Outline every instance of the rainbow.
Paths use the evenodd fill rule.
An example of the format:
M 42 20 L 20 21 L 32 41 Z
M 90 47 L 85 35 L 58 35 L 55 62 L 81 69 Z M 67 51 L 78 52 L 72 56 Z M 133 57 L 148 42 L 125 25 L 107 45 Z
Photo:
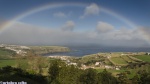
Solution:
M 88 6 L 90 4 L 80 3 L 49 3 L 51 4 L 47 4 L 37 7 L 36 7 L 24 12 L 19 15 L 15 17 L 11 20 L 7 22 L 6 22 L 3 24 L 2 25 L 0 29 L 0 34 L 4 31 L 5 31 L 10 28 L 13 24 L 16 24 L 14 23 L 32 14 L 45 10 L 59 7 L 69 6 L 84 7 Z M 100 11 L 110 15 L 118 19 L 126 24 L 130 27 L 134 29 L 138 28 L 135 24 L 124 17 L 108 9 L 104 8 L 100 6 Z M 150 40 L 148 36 L 144 35 L 142 35 L 146 41 L 150 44 Z
M 8 28 L 10 28 L 15 22 L 20 20 L 24 18 L 25 18 L 25 17 L 38 12 L 48 9 L 56 8 L 57 7 L 72 6 L 76 6 L 85 7 L 89 5 L 90 4 L 78 3 L 52 3 L 44 5 L 34 8 L 33 8 L 17 16 L 10 21 L 5 23 L 6 24 L 3 24 L 2 28 L 1 26 L 0 32 L 2 32 Z M 112 11 L 102 7 L 100 7 L 100 11 L 101 11 L 113 16 L 118 19 L 122 21 L 132 28 L 136 28 L 136 25 L 132 22 L 128 20 L 120 15 L 115 13 Z

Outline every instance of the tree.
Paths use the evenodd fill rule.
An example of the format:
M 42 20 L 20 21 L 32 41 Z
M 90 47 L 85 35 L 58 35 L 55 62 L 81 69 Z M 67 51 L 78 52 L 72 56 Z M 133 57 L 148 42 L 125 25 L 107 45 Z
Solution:
M 62 84 L 78 84 L 79 83 L 78 79 L 81 74 L 81 71 L 83 71 L 77 68 L 73 65 L 68 65 L 61 67 L 61 68 L 58 79 L 60 80 L 58 81 Z
M 105 69 L 103 70 L 105 71 L 98 73 L 98 84 L 117 84 L 117 79 L 113 76 L 112 75 L 112 74 Z
M 87 69 L 80 75 L 79 80 L 81 84 L 97 84 L 97 74 L 95 70 L 91 68 L 89 69 Z
M 14 68 L 10 66 L 8 66 L 0 68 L 0 80 L 3 81 L 17 81 L 15 82 L 25 81 L 29 84 L 47 84 L 47 82 L 44 76 L 43 76 L 39 74 L 31 74 L 26 71 L 19 68 Z
M 58 76 L 61 68 L 59 65 L 59 62 L 57 61 L 53 61 L 50 65 L 48 72 L 49 74 L 50 83 L 59 83 L 57 79 Z
M 140 84 L 141 81 L 140 80 L 139 75 L 135 75 L 132 79 L 132 84 Z
M 129 80 L 127 76 L 127 73 L 125 72 L 121 72 L 123 73 L 118 74 L 118 78 L 119 84 L 129 84 Z
M 140 79 L 140 83 L 143 84 L 150 84 L 150 72 L 145 70 L 142 70 L 138 72 Z

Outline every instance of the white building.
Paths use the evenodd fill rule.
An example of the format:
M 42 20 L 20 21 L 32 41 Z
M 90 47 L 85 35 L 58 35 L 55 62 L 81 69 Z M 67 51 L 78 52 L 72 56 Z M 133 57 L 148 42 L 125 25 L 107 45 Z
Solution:
M 77 63 L 70 63 L 67 65 L 72 65 L 77 66 Z
M 120 70 L 120 68 L 116 68 L 116 70 Z
M 95 65 L 96 66 L 100 64 L 100 62 L 96 62 Z
M 29 47 L 25 46 L 20 46 L 20 48 L 25 49 L 31 49 Z
M 146 55 L 150 55 L 149 51 L 147 54 L 146 52 Z

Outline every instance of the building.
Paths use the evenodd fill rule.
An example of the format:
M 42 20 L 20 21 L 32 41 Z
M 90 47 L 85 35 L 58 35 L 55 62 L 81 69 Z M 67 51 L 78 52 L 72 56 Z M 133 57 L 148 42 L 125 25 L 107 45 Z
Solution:
M 96 61 L 95 66 L 97 66 L 101 63 L 99 62 L 97 62 Z
M 146 52 L 146 55 L 150 55 L 149 51 L 147 54 Z

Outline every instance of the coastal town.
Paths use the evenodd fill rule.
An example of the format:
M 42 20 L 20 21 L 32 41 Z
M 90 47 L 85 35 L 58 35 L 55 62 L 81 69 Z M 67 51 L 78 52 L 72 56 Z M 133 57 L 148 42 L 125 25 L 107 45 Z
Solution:
M 62 53 L 60 52 L 69 52 L 69 50 L 67 47 L 53 46 L 33 46 L 15 45 L 11 45 L 1 44 L 0 47 L 0 67 L 10 67 L 19 68 L 34 74 L 40 74 L 43 76 L 49 76 L 49 71 L 57 69 L 61 70 L 61 72 L 66 71 L 66 73 L 71 73 L 78 74 L 75 72 L 71 70 L 79 70 L 83 71 L 94 70 L 95 73 L 102 73 L 108 71 L 108 73 L 112 73 L 112 77 L 113 76 L 117 78 L 122 77 L 124 73 L 125 74 L 128 76 L 134 75 L 138 72 L 135 70 L 139 70 L 147 67 L 148 66 L 150 66 L 150 56 L 149 52 L 101 52 L 93 54 L 85 55 L 80 57 L 74 56 L 54 55 L 52 54 L 56 52 Z M 52 53 L 48 55 L 50 56 L 45 56 L 41 55 L 44 53 Z M 66 76 L 65 72 L 64 75 Z M 16 54 L 11 54 L 14 53 Z
M 81 69 L 86 69 L 90 68 L 97 69 L 106 69 L 119 70 L 123 67 L 128 66 L 132 63 L 138 64 L 139 63 L 146 62 L 140 59 L 136 58 L 137 56 L 146 55 L 144 56 L 149 56 L 150 54 L 149 52 L 108 52 L 104 53 L 102 52 L 98 52 L 100 53 L 90 54 L 92 55 L 87 55 L 82 57 L 68 56 L 61 56 L 63 55 L 59 56 L 55 55 L 49 56 L 43 56 L 45 57 L 53 59 L 58 59 L 63 61 L 68 65 L 73 65 L 80 68 Z M 1 43 L 0 48 L 2 48 L 13 51 L 17 54 L 21 56 L 26 56 L 28 52 L 33 50 L 33 47 L 29 46 L 15 45 L 10 45 L 2 44 Z M 40 47 L 37 47 L 36 45 L 36 50 L 40 51 L 45 50 L 45 46 L 44 48 Z M 50 53 L 51 51 L 47 52 L 45 53 Z M 60 47 L 62 51 L 63 48 L 61 47 Z M 66 48 L 66 47 L 64 48 L 65 50 Z M 52 48 L 51 46 L 50 48 Z M 57 50 L 59 50 L 58 48 Z M 36 52 L 35 50 L 34 52 Z M 38 48 L 40 49 L 37 49 Z
M 25 56 L 26 53 L 28 53 L 24 50 L 30 50 L 30 48 L 26 46 L 14 45 L 1 44 L 0 47 L 1 48 L 3 48 L 14 51 L 15 52 L 20 55 Z

